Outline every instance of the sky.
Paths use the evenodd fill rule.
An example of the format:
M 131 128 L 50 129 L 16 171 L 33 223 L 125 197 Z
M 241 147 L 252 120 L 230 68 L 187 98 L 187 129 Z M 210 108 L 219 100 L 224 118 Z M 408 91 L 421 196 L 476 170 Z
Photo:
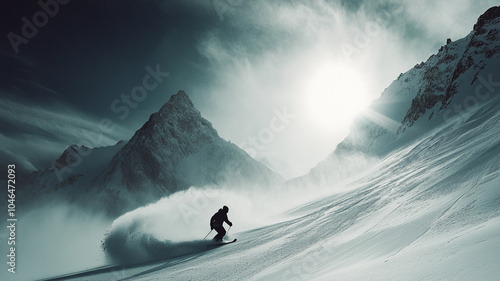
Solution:
M 479 16 L 497 1 L 469 0 L 448 1 L 340 0 L 245 1 L 239 0 L 185 1 L 135 0 L 80 1 L 58 0 L 26 1 L 5 0 L 0 5 L 0 156 L 1 164 L 16 163 L 21 171 L 27 172 L 47 168 L 71 143 L 93 147 L 112 145 L 120 140 L 127 140 L 177 91 L 184 90 L 204 117 L 210 121 L 221 137 L 241 147 L 258 160 L 267 158 L 287 178 L 305 174 L 332 151 L 347 136 L 354 117 L 382 93 L 399 74 L 424 61 L 450 39 L 455 40 L 468 35 Z

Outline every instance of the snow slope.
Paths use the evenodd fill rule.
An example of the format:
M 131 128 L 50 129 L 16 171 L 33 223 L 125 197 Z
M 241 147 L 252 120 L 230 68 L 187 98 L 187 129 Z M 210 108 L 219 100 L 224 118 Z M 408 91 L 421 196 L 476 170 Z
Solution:
M 119 218 L 127 229 L 124 233 L 130 236 L 129 242 L 120 242 L 125 251 L 135 235 L 141 240 L 153 237 L 156 247 L 140 246 L 133 251 L 152 254 L 153 249 L 164 249 L 164 260 L 144 264 L 140 266 L 118 266 L 69 277 L 66 280 L 498 280 L 500 276 L 498 264 L 500 260 L 500 154 L 500 98 L 496 97 L 461 116 L 453 118 L 408 145 L 390 154 L 359 177 L 339 187 L 341 191 L 293 208 L 279 217 L 279 221 L 237 233 L 239 225 L 245 225 L 245 217 L 234 214 L 240 206 L 233 206 L 233 227 L 229 238 L 239 238 L 236 243 L 209 250 L 205 242 L 197 240 L 189 242 L 169 242 L 148 231 L 131 231 L 137 221 L 143 221 L 140 209 L 127 214 L 128 219 Z M 282 195 L 301 197 L 301 193 Z M 151 205 L 145 208 L 153 209 L 159 206 Z M 199 230 L 200 239 L 205 234 Z

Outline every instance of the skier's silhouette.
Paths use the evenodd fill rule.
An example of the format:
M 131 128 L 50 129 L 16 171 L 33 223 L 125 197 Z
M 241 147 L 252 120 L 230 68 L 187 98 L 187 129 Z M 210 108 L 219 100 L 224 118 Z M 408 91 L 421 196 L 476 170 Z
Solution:
M 221 242 L 226 233 L 226 231 L 223 226 L 223 222 L 225 222 L 232 227 L 232 223 L 228 220 L 227 214 L 229 210 L 228 206 L 223 206 L 223 208 L 213 215 L 210 221 L 210 226 L 212 230 L 214 229 L 216 230 L 218 234 L 212 239 L 219 242 Z

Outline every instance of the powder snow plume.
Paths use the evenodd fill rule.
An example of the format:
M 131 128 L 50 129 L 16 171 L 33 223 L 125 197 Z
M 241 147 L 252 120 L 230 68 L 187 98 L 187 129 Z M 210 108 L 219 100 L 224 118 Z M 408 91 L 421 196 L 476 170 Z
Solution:
M 212 215 L 225 205 L 229 206 L 228 218 L 234 224 L 226 235 L 225 240 L 233 239 L 239 233 L 275 223 L 284 219 L 284 211 L 302 202 L 310 200 L 310 196 L 303 196 L 304 192 L 297 190 L 290 190 L 286 191 L 279 188 L 268 190 L 247 187 L 236 190 L 232 190 L 225 188 L 203 187 L 205 188 L 192 187 L 187 190 L 175 193 L 156 202 L 129 212 L 116 219 L 108 230 L 102 242 L 102 247 L 107 257 L 112 263 L 125 264 L 139 263 L 153 260 L 170 258 L 204 251 L 215 247 L 211 240 L 217 234 L 213 230 L 204 241 L 203 239 L 210 231 L 209 221 Z M 275 198 L 286 198 L 285 202 L 276 203 Z M 225 224 L 226 231 L 230 227 Z
M 156 202 L 129 212 L 116 219 L 108 230 L 102 242 L 102 247 L 107 257 L 111 262 L 121 264 L 128 264 L 144 262 L 160 259 L 165 259 L 204 251 L 216 246 L 211 240 L 216 234 L 215 230 L 203 241 L 204 236 L 210 231 L 209 222 L 212 215 L 224 205 L 230 206 L 229 218 L 236 224 L 226 236 L 227 240 L 233 232 L 246 230 L 262 224 L 264 220 L 264 214 L 260 214 L 254 202 L 256 195 L 214 188 L 192 188 L 185 191 L 175 193 Z M 248 212 L 254 215 L 248 216 Z

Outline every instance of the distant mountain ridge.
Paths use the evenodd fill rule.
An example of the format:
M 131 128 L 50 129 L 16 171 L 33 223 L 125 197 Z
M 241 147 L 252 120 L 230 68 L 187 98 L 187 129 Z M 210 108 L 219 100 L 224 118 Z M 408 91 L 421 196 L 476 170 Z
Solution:
M 500 86 L 500 74 L 499 66 L 500 62 L 500 7 L 496 6 L 489 9 L 480 17 L 469 35 L 453 42 L 448 38 L 446 45 L 442 46 L 437 53 L 400 76 L 372 103 L 367 111 L 357 118 L 351 128 L 350 133 L 325 160 L 321 162 L 306 175 L 289 181 L 288 184 L 317 184 L 330 185 L 340 181 L 371 166 L 376 161 L 402 145 L 419 137 L 423 131 L 427 131 L 451 118 L 459 116 L 461 112 L 488 100 L 489 95 L 499 94 L 491 88 Z
M 117 215 L 148 203 L 154 202 L 162 197 L 193 186 L 215 186 L 239 189 L 262 187 L 280 183 L 282 179 L 270 169 L 252 158 L 240 148 L 222 139 L 209 121 L 203 118 L 184 91 L 179 91 L 156 113 L 152 114 L 149 119 L 134 135 L 128 142 L 121 142 L 112 147 L 90 149 L 71 145 L 55 163 L 51 169 L 33 173 L 28 179 L 33 193 L 43 197 L 62 196 L 71 202 L 100 210 L 105 210 L 108 214 Z M 68 172 L 61 174 L 57 169 L 69 168 Z M 76 163 L 80 157 L 83 161 Z M 89 156 L 80 155 L 84 153 Z

